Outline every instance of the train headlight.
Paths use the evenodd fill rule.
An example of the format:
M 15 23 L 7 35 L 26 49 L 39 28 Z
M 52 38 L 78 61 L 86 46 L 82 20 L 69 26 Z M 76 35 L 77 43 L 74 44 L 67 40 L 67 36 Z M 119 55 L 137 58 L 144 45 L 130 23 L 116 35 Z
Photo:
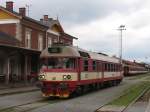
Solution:
M 63 79 L 66 80 L 67 79 L 67 75 L 63 75 Z
M 71 75 L 63 75 L 63 80 L 70 80 L 71 79 Z
M 44 80 L 45 79 L 45 75 L 39 75 L 39 80 Z
M 71 79 L 71 75 L 67 75 L 67 79 Z

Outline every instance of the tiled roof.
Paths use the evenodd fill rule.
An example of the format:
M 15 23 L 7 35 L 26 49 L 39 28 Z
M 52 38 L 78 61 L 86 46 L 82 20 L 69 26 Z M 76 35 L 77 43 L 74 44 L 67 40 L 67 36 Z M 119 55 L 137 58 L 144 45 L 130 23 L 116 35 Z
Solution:
M 59 20 L 55 20 L 51 18 L 50 17 L 48 21 L 43 21 L 45 20 L 40 21 L 41 23 L 49 27 L 50 29 L 54 24 L 55 26 L 55 24 L 60 26 L 63 32 L 61 32 L 61 35 L 64 36 L 75 39 L 79 39 L 75 37 L 68 34 L 63 31 L 63 28 L 62 28 L 60 23 Z
M 49 28 L 44 24 L 42 23 L 37 20 L 31 18 L 27 16 L 21 16 L 18 12 L 14 11 L 11 11 L 7 9 L 4 7 L 0 6 L 0 9 L 2 9 L 11 13 L 19 17 L 21 17 L 28 20 L 43 26 Z
M 64 32 L 62 27 L 59 21 L 60 20 L 55 20 L 51 18 L 50 17 L 48 21 L 41 20 L 43 21 L 39 21 L 40 23 L 45 25 L 49 27 L 50 29 L 53 25 L 57 24 L 55 25 L 59 25 L 62 31 L 63 32 Z
M 61 33 L 63 36 L 75 39 L 79 39 L 66 33 Z

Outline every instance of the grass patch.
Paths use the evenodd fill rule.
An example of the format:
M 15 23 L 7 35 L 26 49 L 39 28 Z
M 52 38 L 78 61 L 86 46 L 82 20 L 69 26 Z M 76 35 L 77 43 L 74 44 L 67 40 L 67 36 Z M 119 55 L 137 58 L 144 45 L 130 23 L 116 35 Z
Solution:
M 128 80 L 132 80 L 144 78 L 148 76 L 150 76 L 150 73 L 146 73 L 144 74 L 139 74 L 135 76 L 130 76 L 130 79 Z
M 144 78 L 145 80 L 150 81 L 150 76 L 148 76 Z
M 128 105 L 139 96 L 142 92 L 150 87 L 150 82 L 144 81 L 142 82 L 141 82 L 137 84 L 132 86 L 126 90 L 124 91 L 123 95 L 109 103 L 108 105 L 112 105 L 123 106 L 127 106 Z
M 4 110 L 0 110 L 0 112 L 17 112 L 13 109 L 6 109 Z

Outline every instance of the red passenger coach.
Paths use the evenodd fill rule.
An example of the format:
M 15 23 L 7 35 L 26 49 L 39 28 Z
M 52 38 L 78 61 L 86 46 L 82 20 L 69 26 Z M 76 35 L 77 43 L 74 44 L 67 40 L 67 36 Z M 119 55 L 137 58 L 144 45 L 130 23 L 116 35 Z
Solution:
M 79 48 L 71 46 L 54 46 L 44 50 L 41 54 L 40 59 L 41 57 L 41 67 L 39 75 L 39 80 L 40 80 L 42 84 L 41 91 L 42 89 L 43 96 L 49 97 L 50 96 L 56 96 L 65 98 L 70 96 L 71 94 L 75 93 L 80 94 L 86 92 L 91 89 L 97 89 L 101 87 L 102 85 L 107 84 L 115 84 L 115 85 L 120 83 L 123 77 L 121 69 L 121 66 L 118 59 L 114 58 L 104 55 L 92 52 L 89 52 Z

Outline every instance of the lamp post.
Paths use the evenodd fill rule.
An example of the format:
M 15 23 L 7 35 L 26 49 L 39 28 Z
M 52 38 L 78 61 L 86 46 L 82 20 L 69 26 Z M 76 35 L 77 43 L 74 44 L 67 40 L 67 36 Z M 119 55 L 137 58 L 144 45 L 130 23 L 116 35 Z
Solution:
M 118 29 L 116 29 L 120 31 L 120 52 L 119 53 L 120 63 L 122 66 L 122 34 L 123 30 L 127 30 L 125 29 L 125 25 L 120 25 Z

